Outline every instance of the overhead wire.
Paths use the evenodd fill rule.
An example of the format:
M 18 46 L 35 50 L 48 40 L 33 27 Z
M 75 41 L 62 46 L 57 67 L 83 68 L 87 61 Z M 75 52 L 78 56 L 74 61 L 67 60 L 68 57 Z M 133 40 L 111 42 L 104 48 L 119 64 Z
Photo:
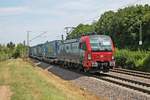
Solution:
M 30 41 L 30 42 L 44 35 L 45 34 L 47 34 L 47 31 L 44 32 L 35 37 L 28 41 Z

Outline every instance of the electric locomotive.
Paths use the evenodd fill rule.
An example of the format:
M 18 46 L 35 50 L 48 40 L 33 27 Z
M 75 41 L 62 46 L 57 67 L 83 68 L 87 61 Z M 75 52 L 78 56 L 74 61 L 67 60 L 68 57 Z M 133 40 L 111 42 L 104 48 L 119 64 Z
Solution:
M 69 67 L 73 67 L 82 69 L 84 71 L 97 71 L 108 72 L 111 67 L 112 69 L 115 65 L 114 54 L 114 46 L 112 41 L 110 37 L 105 35 L 89 35 L 87 36 L 82 36 L 82 37 L 78 39 L 74 39 L 66 40 L 60 45 L 60 49 L 58 55 L 58 61 L 60 61 L 62 65 L 63 64 L 67 65 Z

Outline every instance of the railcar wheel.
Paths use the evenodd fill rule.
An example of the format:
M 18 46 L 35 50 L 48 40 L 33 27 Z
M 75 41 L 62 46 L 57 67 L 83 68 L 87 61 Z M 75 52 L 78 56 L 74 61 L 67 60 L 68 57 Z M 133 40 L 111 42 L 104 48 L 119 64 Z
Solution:
M 66 66 L 65 62 L 62 62 L 62 67 L 65 68 Z
M 78 68 L 77 68 L 80 72 L 84 72 L 84 67 L 81 65 L 80 64 Z
M 77 69 L 75 64 L 73 63 L 71 63 L 72 70 L 73 69 Z
M 75 69 L 76 67 L 77 66 L 73 63 L 70 64 L 70 65 L 72 69 Z
M 76 69 L 80 68 L 79 67 L 79 65 L 77 64 L 73 64 L 73 68 Z
M 66 62 L 68 63 L 66 65 L 68 69 L 72 68 L 70 66 L 70 62 Z

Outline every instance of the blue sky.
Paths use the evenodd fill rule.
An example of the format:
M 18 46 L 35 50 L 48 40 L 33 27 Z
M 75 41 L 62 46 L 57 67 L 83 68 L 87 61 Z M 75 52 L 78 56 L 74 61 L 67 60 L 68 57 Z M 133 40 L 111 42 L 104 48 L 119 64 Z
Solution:
M 76 26 L 80 23 L 90 23 L 94 20 L 97 20 L 102 13 L 109 10 L 115 10 L 115 11 L 119 8 L 125 7 L 125 6 L 134 4 L 136 1 L 136 4 L 150 4 L 150 0 L 0 0 L 0 43 L 4 44 L 9 42 L 12 41 L 16 43 L 19 43 L 26 39 L 26 31 L 33 31 L 31 32 L 30 33 L 30 39 L 31 39 L 40 34 L 44 31 L 47 31 L 47 34 L 44 35 L 40 38 L 38 38 L 30 42 L 32 43 L 29 44 L 33 45 L 47 41 L 55 40 L 57 39 L 61 39 L 61 34 L 65 34 L 64 27 L 69 26 Z

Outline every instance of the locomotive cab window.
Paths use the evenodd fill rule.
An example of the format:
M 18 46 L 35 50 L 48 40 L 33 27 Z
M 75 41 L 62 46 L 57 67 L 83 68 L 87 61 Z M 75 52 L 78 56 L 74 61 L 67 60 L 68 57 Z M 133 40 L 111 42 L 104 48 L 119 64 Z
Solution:
M 98 36 L 91 36 L 90 38 L 90 42 L 92 50 L 93 51 L 112 51 L 112 43 L 110 38 L 105 36 L 100 36 L 102 37 Z

